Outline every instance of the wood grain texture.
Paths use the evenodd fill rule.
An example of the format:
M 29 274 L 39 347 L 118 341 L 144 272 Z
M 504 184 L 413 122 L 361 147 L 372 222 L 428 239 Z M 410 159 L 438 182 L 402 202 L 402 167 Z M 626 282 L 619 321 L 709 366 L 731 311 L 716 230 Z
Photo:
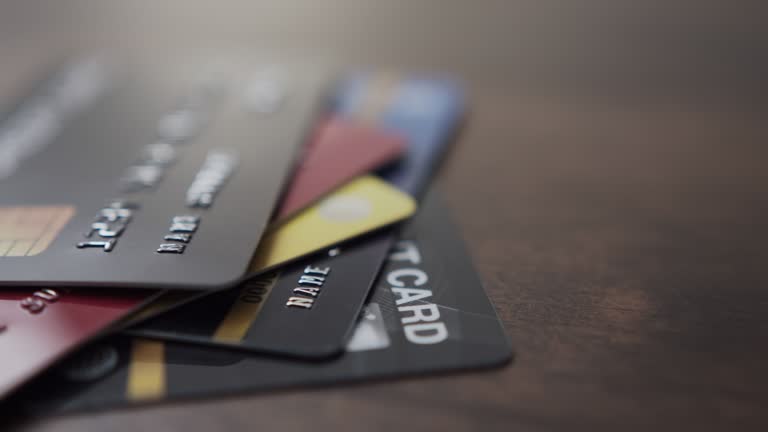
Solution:
M 206 35 L 211 49 L 234 46 L 264 55 L 319 59 L 340 64 L 445 71 L 461 77 L 472 91 L 472 116 L 437 180 L 455 213 L 487 289 L 519 354 L 514 364 L 502 370 L 165 405 L 35 421 L 15 428 L 26 431 L 366 430 L 495 430 L 514 431 L 675 430 L 768 430 L 768 254 L 765 247 L 768 224 L 768 138 L 765 78 L 768 74 L 764 2 L 735 1 L 651 0 L 384 1 L 336 0 L 323 2 L 290 0 L 229 6 L 226 2 L 194 5 L 190 2 L 62 2 L 7 2 L 0 13 L 1 94 L 37 59 L 33 53 L 82 47 L 122 52 L 140 40 L 161 55 L 193 33 Z

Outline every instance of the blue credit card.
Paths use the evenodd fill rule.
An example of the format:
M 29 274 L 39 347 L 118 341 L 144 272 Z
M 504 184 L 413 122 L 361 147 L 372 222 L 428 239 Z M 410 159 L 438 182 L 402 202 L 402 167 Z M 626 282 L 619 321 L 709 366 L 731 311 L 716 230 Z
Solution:
M 334 100 L 336 114 L 366 121 L 381 129 L 401 135 L 408 141 L 407 154 L 399 162 L 381 172 L 382 177 L 402 190 L 416 196 L 424 189 L 435 167 L 444 153 L 465 111 L 465 96 L 462 88 L 454 79 L 418 76 L 396 79 L 386 76 L 361 74 L 352 77 L 341 86 Z
M 217 346 L 305 358 L 324 358 L 340 353 L 354 329 L 357 318 L 397 235 L 396 229 L 390 229 L 347 242 L 280 269 L 277 273 L 262 276 L 263 282 L 251 280 L 239 287 L 206 296 L 128 329 L 131 335 Z M 449 145 L 452 133 L 463 112 L 463 96 L 458 86 L 450 80 L 419 78 L 398 80 L 370 75 L 354 77 L 342 83 L 335 101 L 336 112 L 342 117 L 367 123 L 396 133 L 405 138 L 409 149 L 401 160 L 381 173 L 384 178 L 407 193 L 418 196 L 426 186 L 437 163 Z M 230 315 L 243 316 L 238 305 L 251 298 L 245 295 L 253 284 L 272 287 L 259 296 L 261 307 L 249 307 L 253 312 L 245 323 L 238 319 L 239 337 L 222 339 L 216 333 Z M 314 284 L 309 291 L 296 286 L 308 268 L 328 269 L 318 290 L 315 280 L 307 282 Z

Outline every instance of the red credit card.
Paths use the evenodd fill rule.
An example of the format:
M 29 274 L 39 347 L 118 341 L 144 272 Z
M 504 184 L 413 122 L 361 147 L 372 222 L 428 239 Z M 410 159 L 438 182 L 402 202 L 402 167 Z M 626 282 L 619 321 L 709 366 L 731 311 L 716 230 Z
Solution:
M 34 292 L 20 289 L 0 291 L 0 399 L 27 380 L 82 344 L 110 328 L 114 324 L 154 299 L 160 292 L 116 290 L 111 291 L 43 289 Z M 277 219 L 283 219 L 304 208 L 349 180 L 394 160 L 406 149 L 404 141 L 393 135 L 343 120 L 331 119 L 318 126 L 298 170 L 287 191 L 285 199 L 277 213 Z M 180 291 L 166 307 L 198 297 L 200 294 L 188 294 Z M 166 309 L 159 308 L 146 315 L 154 315 Z
M 356 177 L 374 170 L 399 158 L 406 151 L 406 142 L 399 136 L 361 125 L 353 121 L 333 118 L 324 122 L 316 128 L 314 135 L 306 150 L 304 158 L 291 183 L 275 217 L 277 221 L 283 220 L 312 204 L 333 190 Z
M 155 294 L 141 290 L 113 292 L 76 290 L 40 289 L 34 292 L 25 290 L 6 290 L 0 293 L 0 352 L 2 356 L 0 363 L 0 399 L 27 380 L 81 344 L 97 335 L 113 323 L 153 298 Z

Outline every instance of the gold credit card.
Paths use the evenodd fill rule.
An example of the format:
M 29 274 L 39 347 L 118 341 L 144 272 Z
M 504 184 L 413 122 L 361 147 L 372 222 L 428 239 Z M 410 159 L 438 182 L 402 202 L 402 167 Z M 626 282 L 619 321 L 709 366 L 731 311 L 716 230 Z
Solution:
M 74 206 L 32 206 L 20 207 L 0 207 L 0 257 L 21 257 L 38 255 L 47 249 L 75 213 Z
M 340 188 L 313 206 L 299 213 L 294 217 L 268 230 L 259 246 L 249 268 L 249 273 L 259 273 L 330 246 L 402 220 L 412 215 L 416 209 L 416 202 L 412 197 L 377 177 L 367 175 L 358 178 Z

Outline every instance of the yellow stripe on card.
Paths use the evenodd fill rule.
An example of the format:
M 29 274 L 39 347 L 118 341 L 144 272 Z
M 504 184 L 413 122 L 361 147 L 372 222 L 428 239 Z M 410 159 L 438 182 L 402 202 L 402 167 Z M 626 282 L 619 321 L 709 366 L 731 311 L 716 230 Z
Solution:
M 416 204 L 412 197 L 375 176 L 367 175 L 357 178 L 339 188 L 319 202 L 277 226 L 271 227 L 263 238 L 249 267 L 248 273 L 259 273 L 311 253 L 394 223 L 409 217 L 415 212 Z
M 165 395 L 166 389 L 166 380 L 164 358 L 164 342 L 135 339 L 132 343 L 131 361 L 128 373 L 126 396 L 129 400 L 136 401 L 147 400 L 161 398 Z
M 278 274 L 258 278 L 245 282 L 237 299 L 214 333 L 213 338 L 216 341 L 226 343 L 233 343 L 241 341 L 245 336 L 255 320 L 258 316 L 266 300 L 271 293 L 278 279 Z

